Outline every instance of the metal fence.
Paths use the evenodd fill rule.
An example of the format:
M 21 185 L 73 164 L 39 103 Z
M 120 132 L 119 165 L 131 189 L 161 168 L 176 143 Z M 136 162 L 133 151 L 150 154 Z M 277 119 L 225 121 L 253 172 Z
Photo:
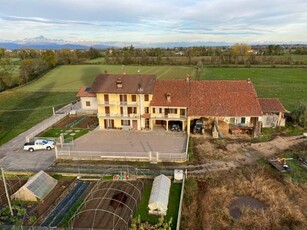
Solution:
M 183 162 L 187 160 L 187 156 L 185 152 L 183 153 L 168 153 L 146 152 L 111 152 L 89 151 L 71 151 L 69 146 L 63 146 L 58 153 L 58 159 L 75 160 L 89 160 L 87 161 L 96 160 L 101 160 L 124 161 L 137 161 L 162 162 Z
M 185 181 L 185 177 L 184 175 L 182 182 L 181 193 L 180 197 L 180 201 L 178 211 L 178 216 L 177 221 L 176 230 L 180 230 L 180 226 L 181 218 L 182 207 L 184 192 Z
M 50 119 L 50 121 L 42 125 L 39 125 L 39 127 L 35 128 L 31 133 L 26 136 L 26 142 L 30 141 L 31 139 L 37 135 L 50 127 L 59 121 L 67 115 L 65 114 L 58 114 L 53 116 L 52 115 L 52 119 Z

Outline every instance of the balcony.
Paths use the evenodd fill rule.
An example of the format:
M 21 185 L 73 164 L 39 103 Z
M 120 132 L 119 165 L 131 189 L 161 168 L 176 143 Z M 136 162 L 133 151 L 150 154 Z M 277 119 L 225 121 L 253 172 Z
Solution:
M 137 102 L 133 102 L 129 101 L 131 102 L 124 101 L 120 101 L 119 104 L 121 106 L 128 106 L 135 107 L 139 105 L 139 103 Z
M 109 113 L 100 113 L 99 115 L 98 113 L 98 118 L 106 118 L 110 119 L 115 118 L 127 118 L 125 119 L 129 118 L 138 119 L 140 118 L 140 115 L 138 114 L 125 114 L 113 113 L 107 114 Z
M 115 101 L 102 101 L 104 102 L 99 102 L 98 105 L 101 106 L 112 106 L 117 105 L 117 102 Z
M 187 116 L 186 115 L 172 114 L 152 114 L 149 116 L 153 119 L 157 119 L 155 120 L 159 119 L 172 120 L 172 119 L 179 120 L 183 120 L 187 119 Z

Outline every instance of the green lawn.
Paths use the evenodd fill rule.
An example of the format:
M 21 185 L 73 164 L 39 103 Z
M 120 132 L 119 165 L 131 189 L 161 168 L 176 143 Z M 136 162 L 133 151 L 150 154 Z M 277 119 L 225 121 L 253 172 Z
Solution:
M 14 137 L 30 128 L 39 122 L 52 115 L 52 106 L 63 104 L 67 104 L 73 100 L 75 100 L 75 93 L 61 93 L 39 92 L 22 92 L 14 90 L 10 90 L 8 91 L 0 93 L 0 145 L 3 144 Z
M 292 110 L 298 105 L 300 101 L 307 101 L 307 68 L 205 68 L 201 75 L 201 79 L 212 80 L 223 80 L 227 79 L 232 80 L 241 80 L 250 78 L 254 84 L 256 88 L 259 97 L 266 98 L 266 97 L 275 98 L 279 98 L 287 110 Z
M 291 169 L 292 170 L 283 174 L 283 175 L 290 178 L 294 181 L 298 183 L 307 183 L 307 169 L 302 166 L 297 158 L 297 153 L 293 152 L 287 152 L 282 155 L 282 157 L 289 158 L 293 158 L 293 160 L 288 160 L 287 163 Z M 305 156 L 307 155 L 307 151 L 302 151 L 299 153 L 301 156 L 305 155 Z
M 44 137 L 52 137 L 56 138 L 59 137 L 62 132 L 64 135 L 64 139 L 68 138 L 72 137 L 71 138 L 75 139 L 89 132 L 89 129 L 76 128 L 72 128 L 68 127 L 69 128 L 51 128 L 40 134 L 37 136 Z
M 171 186 L 169 200 L 167 214 L 164 220 L 168 220 L 172 217 L 173 218 L 172 225 L 172 229 L 176 229 L 177 219 L 178 215 L 180 198 L 181 190 L 181 183 L 172 183 Z M 148 212 L 148 204 L 150 196 L 153 181 L 147 181 L 143 194 L 143 196 L 136 212 L 134 215 L 134 218 L 140 215 L 141 222 L 147 222 L 153 224 L 157 223 L 159 217 L 154 215 L 149 215 Z
M 27 91 L 41 91 L 64 92 L 77 92 L 80 87 L 84 85 L 89 86 L 92 84 L 97 74 L 104 73 L 104 71 L 111 73 L 118 74 L 123 72 L 122 65 L 63 65 L 65 66 L 60 66 L 54 69 L 41 78 L 25 86 L 19 88 L 18 90 Z M 127 74 L 138 74 L 139 69 L 141 74 L 156 74 L 158 78 L 169 78 L 182 79 L 188 74 L 192 75 L 194 71 L 194 67 L 174 66 L 124 66 L 124 68 Z

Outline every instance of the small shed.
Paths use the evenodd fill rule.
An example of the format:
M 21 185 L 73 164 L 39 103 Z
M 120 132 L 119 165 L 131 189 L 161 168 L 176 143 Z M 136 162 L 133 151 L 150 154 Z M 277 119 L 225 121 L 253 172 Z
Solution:
M 166 215 L 168 206 L 169 196 L 171 184 L 171 180 L 167 177 L 162 174 L 154 178 L 152 189 L 151 192 L 148 206 L 149 210 L 149 214 L 162 215 Z
M 57 180 L 53 178 L 43 171 L 40 171 L 29 179 L 26 184 L 21 187 L 17 192 L 12 195 L 11 194 L 11 199 L 21 200 L 28 201 L 36 201 L 44 199 L 51 191 L 57 184 Z
M 182 182 L 184 175 L 183 170 L 176 170 L 178 169 L 174 170 L 174 181 L 177 182 Z

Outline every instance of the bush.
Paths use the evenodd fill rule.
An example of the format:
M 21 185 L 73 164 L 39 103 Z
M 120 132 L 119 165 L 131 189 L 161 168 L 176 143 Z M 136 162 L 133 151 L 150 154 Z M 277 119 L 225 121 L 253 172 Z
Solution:
M 294 123 L 299 125 L 305 129 L 307 128 L 307 102 L 301 102 L 297 109 L 294 110 L 291 114 L 292 119 Z

